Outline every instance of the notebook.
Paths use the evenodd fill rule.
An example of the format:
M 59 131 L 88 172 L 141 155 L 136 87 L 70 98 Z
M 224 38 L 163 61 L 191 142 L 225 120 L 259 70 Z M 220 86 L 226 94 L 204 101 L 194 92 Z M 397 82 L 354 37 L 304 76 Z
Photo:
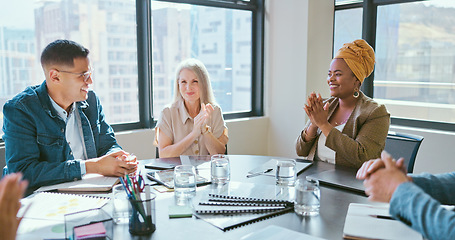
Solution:
M 110 199 L 107 197 L 102 197 L 72 194 L 49 192 L 38 192 L 33 197 L 22 200 L 23 207 L 19 210 L 18 216 L 22 216 L 26 210 L 24 218 L 52 220 L 64 221 L 64 215 L 67 214 L 96 208 L 100 208 L 106 204 Z
M 255 213 L 260 213 L 271 212 L 279 210 L 283 210 L 288 207 L 293 207 L 293 203 L 289 201 L 270 199 L 251 198 L 245 197 L 241 197 L 229 195 L 209 194 L 207 200 L 199 202 L 194 208 L 194 212 L 198 214 L 232 214 Z
M 283 196 L 280 188 L 276 189 L 274 185 L 257 184 L 249 183 L 231 182 L 220 188 L 210 185 L 208 188 L 204 189 L 202 194 L 198 194 L 198 199 L 194 202 L 198 203 L 194 208 L 194 214 L 197 218 L 201 219 L 222 230 L 226 231 L 252 223 L 265 220 L 280 215 L 294 211 L 292 199 L 282 199 Z M 211 205 L 206 204 L 211 202 Z
M 389 204 L 377 205 L 351 203 L 349 206 L 346 218 L 343 232 L 344 238 L 351 239 L 367 239 L 414 240 L 423 239 L 421 234 L 411 228 L 398 220 L 390 220 L 389 209 Z M 381 218 L 376 217 L 381 215 Z
M 365 194 L 365 189 L 363 185 L 363 180 L 359 180 L 355 178 L 356 172 L 353 170 L 351 171 L 347 169 L 336 169 L 330 170 L 310 175 L 305 178 L 313 180 L 318 180 L 322 184 L 323 184 L 340 188 L 362 194 Z
M 68 182 L 47 186 L 40 187 L 34 192 L 39 192 L 52 191 L 56 190 L 60 192 L 106 192 L 111 190 L 113 186 L 120 182 L 118 177 L 108 177 L 98 174 L 87 174 L 80 180 Z
M 248 174 L 256 174 L 261 173 L 261 175 L 271 176 L 275 177 L 276 173 L 276 169 L 277 161 L 279 159 L 285 159 L 285 158 L 275 158 L 277 159 L 272 159 L 268 161 L 259 167 L 253 169 L 248 172 Z M 303 160 L 304 162 L 300 161 L 296 161 L 296 171 L 298 175 L 301 172 L 305 169 L 311 166 L 313 162 L 307 160 Z M 273 170 L 268 171 L 266 170 L 271 169 Z

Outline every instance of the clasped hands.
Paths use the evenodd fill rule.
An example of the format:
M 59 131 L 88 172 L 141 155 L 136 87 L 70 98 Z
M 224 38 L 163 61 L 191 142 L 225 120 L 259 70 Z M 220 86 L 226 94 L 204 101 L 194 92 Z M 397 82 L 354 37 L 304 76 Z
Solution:
M 313 125 L 310 127 L 319 128 L 324 124 L 328 124 L 328 103 L 324 104 L 322 98 L 320 94 L 316 95 L 313 91 L 307 99 L 307 104 L 304 105 L 304 109 L 312 124 Z
M 381 154 L 381 158 L 370 160 L 364 163 L 358 171 L 356 177 L 358 179 L 364 179 L 365 192 L 369 199 L 373 201 L 390 202 L 393 194 L 398 186 L 403 182 L 412 181 L 412 178 L 407 176 L 406 169 L 404 165 L 404 159 L 400 158 L 397 162 L 385 150 Z
M 194 122 L 193 131 L 196 136 L 200 136 L 204 132 L 205 128 L 209 121 L 211 117 L 211 115 L 214 110 L 213 106 L 209 103 L 205 105 L 206 104 L 201 103 L 201 108 L 199 114 L 194 118 Z
M 86 167 L 87 173 L 97 173 L 106 176 L 112 176 L 119 177 L 124 176 L 128 174 L 134 173 L 137 169 L 138 164 L 136 156 L 128 153 L 122 150 L 120 150 L 103 156 L 98 158 L 90 159 L 86 161 Z

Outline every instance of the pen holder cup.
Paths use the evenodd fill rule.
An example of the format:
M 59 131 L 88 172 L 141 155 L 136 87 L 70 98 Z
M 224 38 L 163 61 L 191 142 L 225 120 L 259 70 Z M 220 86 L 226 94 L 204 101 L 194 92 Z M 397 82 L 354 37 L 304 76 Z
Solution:
M 156 228 L 155 207 L 155 194 L 151 193 L 149 197 L 145 193 L 141 193 L 138 200 L 129 199 L 131 206 L 130 210 L 132 211 L 130 215 L 129 224 L 129 232 L 134 235 L 148 235 L 154 232 Z
M 65 239 L 78 239 L 82 237 L 94 237 L 96 236 L 103 239 L 113 240 L 113 220 L 111 216 L 101 208 L 96 208 L 83 211 L 67 214 L 64 215 L 65 231 Z

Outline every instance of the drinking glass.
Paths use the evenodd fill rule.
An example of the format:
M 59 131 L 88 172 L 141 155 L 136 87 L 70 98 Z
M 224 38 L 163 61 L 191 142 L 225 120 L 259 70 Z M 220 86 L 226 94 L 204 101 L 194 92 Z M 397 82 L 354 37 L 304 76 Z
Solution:
M 296 181 L 295 188 L 295 198 L 294 209 L 297 214 L 304 216 L 313 216 L 319 214 L 320 204 L 320 193 L 319 182 L 316 180 L 300 179 Z
M 113 202 L 112 206 L 113 208 L 113 212 L 112 216 L 115 223 L 118 224 L 128 223 L 129 216 L 129 212 L 130 204 L 129 204 L 127 195 L 125 189 L 122 185 L 117 185 L 113 187 L 112 192 L 112 196 L 111 201 Z
M 276 182 L 278 185 L 293 186 L 295 182 L 296 176 L 296 161 L 293 159 L 279 159 L 278 161 L 277 159 L 276 172 Z
M 230 179 L 230 163 L 228 157 L 222 154 L 216 154 L 218 155 L 213 155 L 211 158 L 211 179 L 212 183 L 225 183 L 229 181 Z
M 196 174 L 195 167 L 190 165 L 177 165 L 174 170 L 174 188 L 175 196 L 177 200 L 177 204 L 180 202 L 185 202 L 185 199 L 192 198 L 196 193 Z

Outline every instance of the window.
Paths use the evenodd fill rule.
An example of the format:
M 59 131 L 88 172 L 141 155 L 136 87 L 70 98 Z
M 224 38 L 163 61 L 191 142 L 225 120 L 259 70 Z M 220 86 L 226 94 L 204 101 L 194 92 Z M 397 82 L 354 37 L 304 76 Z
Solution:
M 137 50 L 136 41 L 136 19 L 131 17 L 116 18 L 117 15 L 124 16 L 135 15 L 136 7 L 134 0 L 115 1 L 123 3 L 121 7 L 102 3 L 111 1 L 90 1 L 86 0 L 76 1 L 65 0 L 59 1 L 49 1 L 19 0 L 3 6 L 0 10 L 0 35 L 2 39 L 0 43 L 0 102 L 1 106 L 9 99 L 30 85 L 42 84 L 44 77 L 39 60 L 42 50 L 49 43 L 57 39 L 70 39 L 80 43 L 90 50 L 89 58 L 94 71 L 92 87 L 101 99 L 108 99 L 113 90 L 112 88 L 103 88 L 102 86 L 116 85 L 119 78 L 127 79 L 137 82 L 137 59 L 125 58 L 125 54 L 136 54 Z M 102 101 L 107 121 L 112 124 L 135 122 L 139 121 L 138 98 L 132 97 L 122 103 L 132 110 L 128 115 L 116 111 L 120 108 L 114 108 L 112 101 Z M 117 71 L 118 66 L 131 69 L 127 72 Z M 126 43 L 132 37 L 134 41 Z M 123 91 L 120 87 L 114 91 Z M 113 19 L 105 19 L 110 15 Z M 0 115 L 0 120 L 4 118 Z
M 369 22 L 370 26 L 375 26 L 373 30 L 364 27 L 363 32 L 368 41 L 374 45 L 376 56 L 376 65 L 371 90 L 365 89 L 367 95 L 374 96 L 375 100 L 386 105 L 392 116 L 392 122 L 413 126 L 429 127 L 444 130 L 452 130 L 455 123 L 455 31 L 453 27 L 455 21 L 455 2 L 450 0 L 431 0 L 429 1 L 411 1 L 403 3 L 403 1 L 375 1 L 375 4 L 363 4 L 363 11 L 373 12 L 376 16 L 376 22 Z M 352 15 L 336 18 L 335 23 L 347 21 L 355 24 L 356 20 L 349 20 Z M 353 4 L 349 11 L 362 11 L 362 6 Z M 335 32 L 335 41 L 346 41 Z M 339 12 L 347 11 L 345 6 L 336 11 L 336 16 Z
M 212 86 L 216 100 L 221 106 L 224 113 L 235 112 L 247 112 L 252 110 L 252 20 L 253 16 L 252 11 L 247 10 L 233 9 L 156 1 L 152 1 L 152 43 L 154 64 L 153 79 L 153 85 L 154 93 L 153 106 L 153 115 L 156 120 L 164 106 L 172 102 L 176 75 L 175 70 L 180 61 L 189 58 L 196 58 L 202 61 L 208 69 Z
M 335 12 L 334 39 L 333 51 L 334 54 L 342 47 L 344 43 L 351 42 L 356 39 L 362 38 L 362 16 L 363 8 L 355 8 L 353 9 L 340 10 Z
M 263 10 L 264 0 L 225 0 L 221 1 L 205 0 L 183 0 L 176 4 L 174 0 L 97 0 L 63 0 L 53 1 L 15 0 L 0 8 L 0 90 L 0 106 L 28 86 L 42 83 L 44 77 L 39 60 L 43 48 L 49 43 L 57 39 L 70 39 L 82 44 L 91 51 L 89 56 L 94 70 L 92 87 L 99 96 L 108 121 L 116 131 L 152 127 L 164 105 L 171 102 L 173 93 L 173 80 L 177 63 L 186 58 L 197 58 L 205 63 L 211 76 L 212 85 L 217 102 L 221 105 L 226 118 L 257 116 L 263 114 L 263 27 L 264 17 Z M 0 125 L 4 119 L 0 109 Z

